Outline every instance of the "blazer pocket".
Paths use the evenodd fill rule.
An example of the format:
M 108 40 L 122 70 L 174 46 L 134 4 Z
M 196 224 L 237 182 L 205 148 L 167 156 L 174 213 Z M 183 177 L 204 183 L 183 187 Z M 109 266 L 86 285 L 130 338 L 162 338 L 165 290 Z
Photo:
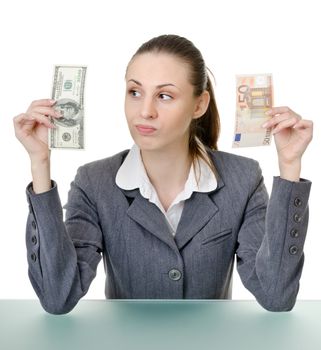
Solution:
M 210 243 L 213 244 L 217 244 L 222 242 L 232 236 L 232 229 L 227 229 L 220 232 L 216 233 L 215 233 L 207 237 L 201 241 L 202 246 L 203 245 L 206 245 Z

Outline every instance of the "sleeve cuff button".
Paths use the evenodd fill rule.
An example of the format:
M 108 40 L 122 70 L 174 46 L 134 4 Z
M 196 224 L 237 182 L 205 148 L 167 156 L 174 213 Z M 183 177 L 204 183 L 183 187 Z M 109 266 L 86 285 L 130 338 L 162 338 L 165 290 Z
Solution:
M 37 258 L 36 254 L 34 253 L 32 253 L 31 256 L 32 261 L 35 262 L 36 262 Z
M 300 223 L 302 221 L 302 217 L 298 214 L 296 214 L 298 213 L 294 214 L 293 218 L 296 223 Z
M 292 245 L 289 249 L 290 254 L 292 255 L 296 255 L 298 252 L 298 247 L 296 245 Z
M 302 204 L 302 200 L 300 198 L 296 197 L 294 201 L 294 205 L 297 207 L 300 207 Z
M 299 231 L 296 229 L 292 229 L 290 232 L 291 237 L 296 238 L 299 236 Z
M 32 243 L 35 245 L 37 244 L 37 238 L 34 234 L 31 238 Z

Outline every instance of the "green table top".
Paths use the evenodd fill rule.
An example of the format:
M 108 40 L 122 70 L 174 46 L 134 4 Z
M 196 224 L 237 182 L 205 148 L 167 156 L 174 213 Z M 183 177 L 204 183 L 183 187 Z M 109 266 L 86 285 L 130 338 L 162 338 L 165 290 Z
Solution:
M 200 300 L 81 300 L 71 312 L 65 315 L 52 315 L 45 312 L 37 300 L 0 300 L 0 350 L 57 349 L 61 350 L 102 349 L 132 350 L 155 349 L 169 350 L 188 349 L 204 350 L 209 349 L 241 349 L 276 350 L 280 349 L 299 350 L 321 350 L 321 301 L 298 301 L 291 312 L 270 312 L 265 310 L 254 301 Z

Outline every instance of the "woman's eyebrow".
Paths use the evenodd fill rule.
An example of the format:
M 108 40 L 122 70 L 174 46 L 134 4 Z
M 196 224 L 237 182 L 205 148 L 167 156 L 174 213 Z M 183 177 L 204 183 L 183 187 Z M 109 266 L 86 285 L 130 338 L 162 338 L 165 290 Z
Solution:
M 178 87 L 171 83 L 165 83 L 163 84 L 157 85 L 156 88 L 161 88 L 167 86 L 172 86 L 178 89 Z M 138 81 L 134 79 L 129 79 L 128 82 L 130 82 L 131 81 L 140 86 L 142 86 L 142 84 Z

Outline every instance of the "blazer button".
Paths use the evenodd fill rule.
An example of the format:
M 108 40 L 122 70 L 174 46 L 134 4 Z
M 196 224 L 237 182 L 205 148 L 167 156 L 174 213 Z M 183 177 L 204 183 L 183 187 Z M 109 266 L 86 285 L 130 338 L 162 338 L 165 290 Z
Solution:
M 299 236 L 299 231 L 296 229 L 292 229 L 290 232 L 291 237 L 296 238 Z
M 180 279 L 181 277 L 181 273 L 180 271 L 176 269 L 173 269 L 169 271 L 169 278 L 176 281 Z
M 298 251 L 298 247 L 296 245 L 292 245 L 289 249 L 290 254 L 292 255 L 296 255 Z
M 33 220 L 31 223 L 33 229 L 35 230 L 37 226 L 36 225 L 35 221 Z
M 32 243 L 35 245 L 37 244 L 37 238 L 34 234 L 31 238 Z
M 297 207 L 300 207 L 302 204 L 302 202 L 300 198 L 296 197 L 294 201 L 294 205 Z
M 37 257 L 35 253 L 32 253 L 31 256 L 32 261 L 34 261 L 34 263 L 37 259 Z
M 302 219 L 302 218 L 299 214 L 295 213 L 297 214 L 294 214 L 293 218 L 296 223 L 300 223 Z

